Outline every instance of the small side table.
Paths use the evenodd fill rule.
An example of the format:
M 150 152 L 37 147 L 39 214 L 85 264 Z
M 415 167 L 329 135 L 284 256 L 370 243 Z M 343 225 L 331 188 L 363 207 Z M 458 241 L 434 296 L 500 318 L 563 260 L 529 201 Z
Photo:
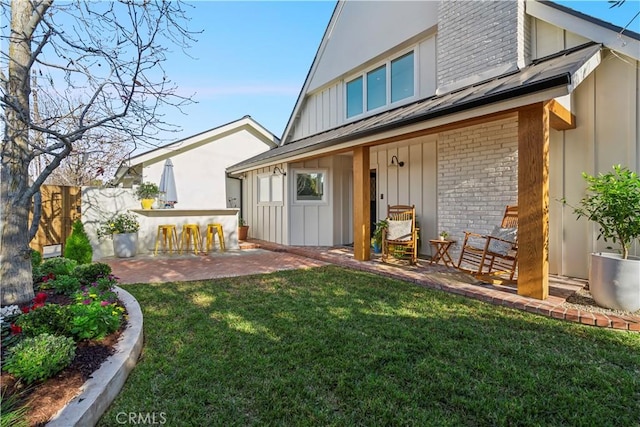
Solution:
M 435 253 L 430 262 L 430 264 L 437 264 L 441 261 L 448 267 L 455 267 L 455 264 L 450 256 L 448 251 L 451 245 L 456 242 L 452 240 L 447 240 L 433 239 L 429 240 L 430 244 L 434 247 Z

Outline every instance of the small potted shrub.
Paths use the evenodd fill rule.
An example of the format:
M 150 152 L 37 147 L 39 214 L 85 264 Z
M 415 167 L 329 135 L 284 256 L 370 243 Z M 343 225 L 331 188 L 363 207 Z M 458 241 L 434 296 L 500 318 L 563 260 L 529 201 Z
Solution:
M 593 177 L 583 172 L 583 177 L 588 182 L 587 194 L 580 202 L 580 207 L 573 209 L 579 218 L 585 217 L 599 225 L 598 239 L 602 238 L 606 242 L 618 243 L 620 247 L 620 253 L 592 253 L 589 275 L 589 289 L 596 303 L 605 307 L 633 312 L 640 309 L 640 257 L 629 256 L 629 249 L 634 240 L 640 238 L 640 178 L 638 174 L 616 164 L 611 172 Z
M 447 240 L 449 236 L 449 233 L 446 231 L 441 231 L 439 235 L 440 240 L 443 241 Z
M 158 185 L 154 183 L 150 182 L 141 183 L 137 188 L 135 193 L 137 198 L 141 200 L 142 208 L 145 209 L 151 209 L 155 199 L 160 193 Z
M 246 222 L 243 218 L 239 218 L 238 223 L 238 240 L 242 241 L 246 241 L 248 236 L 248 231 L 249 227 Z
M 383 232 L 388 226 L 388 222 L 385 218 L 385 220 L 381 220 L 375 223 L 375 227 L 373 235 L 371 242 L 374 253 L 380 253 L 382 246 L 382 238 Z

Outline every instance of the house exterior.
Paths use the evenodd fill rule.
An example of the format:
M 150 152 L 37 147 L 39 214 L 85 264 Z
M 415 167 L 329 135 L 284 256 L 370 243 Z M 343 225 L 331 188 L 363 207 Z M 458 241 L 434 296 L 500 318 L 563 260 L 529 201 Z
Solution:
M 203 234 L 206 223 L 219 223 L 223 225 L 226 248 L 238 248 L 237 232 L 238 214 L 242 215 L 242 194 L 240 179 L 227 176 L 226 167 L 278 147 L 279 139 L 250 117 L 246 116 L 240 119 L 135 156 L 123 162 L 116 172 L 113 188 L 82 187 L 82 215 L 86 230 L 91 239 L 95 259 L 114 255 L 112 243 L 109 239 L 98 240 L 95 233 L 101 223 L 119 213 L 131 211 L 137 214 L 140 224 L 138 235 L 138 253 L 150 253 L 154 251 L 158 225 L 175 224 L 179 232 L 184 224 L 193 223 L 201 224 Z M 167 158 L 172 160 L 178 201 L 172 209 L 141 210 L 140 201 L 135 198 L 135 186 L 145 181 L 159 184 Z
M 428 241 L 444 229 L 460 244 L 465 229 L 487 234 L 499 223 L 506 205 L 519 205 L 519 239 L 518 294 L 545 299 L 548 294 L 548 274 L 587 278 L 589 253 L 603 248 L 594 225 L 576 218 L 571 208 L 560 203 L 561 198 L 577 205 L 586 186 L 581 174 L 608 171 L 614 163 L 638 170 L 640 163 L 640 35 L 548 2 L 514 1 L 338 2 L 278 147 L 228 168 L 229 172 L 242 176 L 250 236 L 287 245 L 333 245 L 353 243 L 355 259 L 368 260 L 371 223 L 386 216 L 387 204 L 414 204 L 422 235 L 420 253 L 430 253 Z
M 280 141 L 272 133 L 263 127 L 248 115 L 240 119 L 189 137 L 131 157 L 123 162 L 116 172 L 114 181 L 117 186 L 129 188 L 142 182 L 150 182 L 159 183 L 167 158 L 172 160 L 178 196 L 178 202 L 175 207 L 182 209 L 240 207 L 241 198 L 240 191 L 240 184 L 237 178 L 229 178 L 226 173 L 227 167 L 276 147 Z

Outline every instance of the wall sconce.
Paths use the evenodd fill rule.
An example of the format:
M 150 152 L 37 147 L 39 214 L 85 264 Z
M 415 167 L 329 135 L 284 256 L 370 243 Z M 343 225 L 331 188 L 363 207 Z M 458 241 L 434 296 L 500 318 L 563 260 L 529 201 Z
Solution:
M 285 176 L 286 176 L 286 172 L 281 169 L 277 166 L 276 166 L 273 171 L 273 174 L 279 174 Z
M 396 166 L 403 167 L 405 163 L 406 162 L 400 161 L 396 155 L 393 155 L 391 161 L 391 166 Z M 395 163 L 394 161 L 395 158 Z

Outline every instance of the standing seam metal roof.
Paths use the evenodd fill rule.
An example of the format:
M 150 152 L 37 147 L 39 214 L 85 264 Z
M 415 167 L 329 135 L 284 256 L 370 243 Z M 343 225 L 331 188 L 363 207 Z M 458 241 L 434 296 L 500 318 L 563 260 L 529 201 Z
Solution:
M 235 172 L 279 160 L 285 160 L 289 156 L 310 152 L 335 144 L 431 119 L 494 103 L 511 99 L 571 83 L 571 76 L 591 58 L 601 50 L 602 45 L 594 43 L 589 43 L 536 60 L 521 70 L 510 72 L 486 81 L 478 83 L 445 94 L 427 98 L 313 135 L 277 147 L 228 168 L 227 172 Z

